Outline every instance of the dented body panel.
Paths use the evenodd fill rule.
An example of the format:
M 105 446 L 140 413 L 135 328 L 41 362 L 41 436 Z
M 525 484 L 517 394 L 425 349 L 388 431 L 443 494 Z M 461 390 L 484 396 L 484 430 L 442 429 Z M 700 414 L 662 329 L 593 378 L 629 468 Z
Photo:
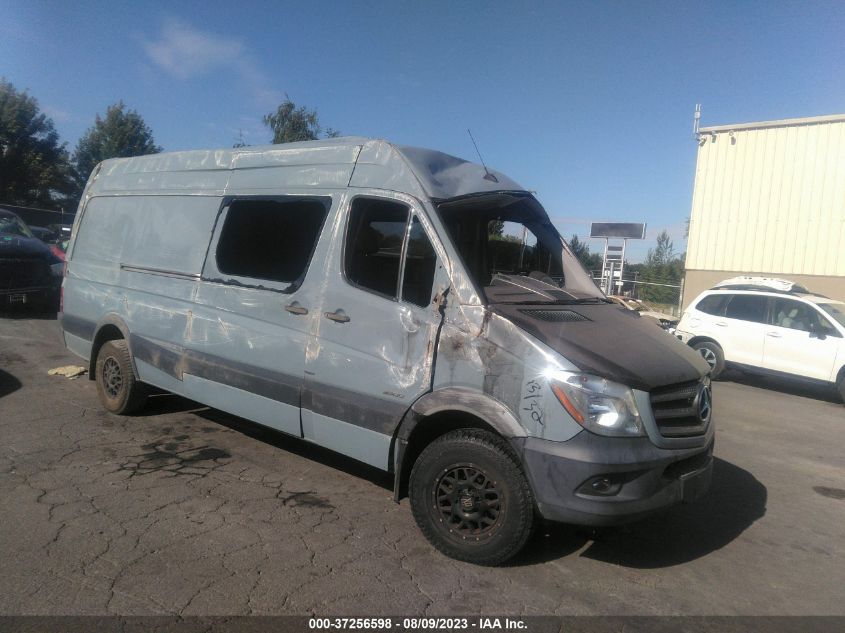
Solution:
M 650 390 L 701 379 L 703 371 L 685 347 L 659 330 L 608 311 L 613 305 L 592 305 L 581 310 L 581 323 L 542 324 L 520 307 L 491 304 L 463 259 L 437 207 L 441 201 L 479 195 L 531 200 L 531 209 L 543 207 L 504 174 L 435 151 L 396 146 L 385 141 L 352 137 L 278 146 L 183 152 L 105 161 L 92 174 L 82 200 L 69 247 L 62 322 L 66 347 L 90 361 L 93 370 L 100 344 L 111 337 L 127 339 L 138 379 L 396 473 L 398 494 L 406 467 L 402 459 L 430 420 L 461 414 L 507 439 L 522 462 L 543 513 L 552 518 L 629 515 L 623 504 L 581 496 L 575 489 L 594 474 L 642 469 L 638 456 L 648 455 L 649 483 L 635 505 L 637 515 L 684 497 L 676 476 L 670 492 L 661 484 L 663 468 L 703 454 L 705 472 L 712 450 L 713 424 L 696 437 L 665 438 L 651 411 Z M 314 240 L 301 276 L 280 280 L 232 271 L 220 241 L 237 204 L 287 205 L 301 202 L 319 210 Z M 616 438 L 594 436 L 565 409 L 551 390 L 556 376 L 588 371 L 631 387 L 645 428 L 633 452 Z M 352 208 L 363 199 L 407 209 L 405 230 L 384 262 L 400 262 L 396 296 L 363 288 L 347 276 Z M 405 275 L 410 268 L 432 263 L 429 302 L 405 300 Z M 431 254 L 424 257 L 409 251 L 412 226 L 430 243 Z M 613 348 L 627 345 L 624 360 L 614 361 Z M 579 480 L 559 476 L 562 468 Z

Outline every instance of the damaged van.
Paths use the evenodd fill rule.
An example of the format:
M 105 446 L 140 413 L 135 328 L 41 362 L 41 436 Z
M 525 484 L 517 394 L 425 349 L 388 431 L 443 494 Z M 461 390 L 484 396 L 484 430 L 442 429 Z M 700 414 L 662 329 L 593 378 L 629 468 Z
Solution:
M 123 415 L 141 409 L 150 387 L 166 390 L 333 450 L 394 474 L 396 502 L 409 495 L 413 516 L 427 540 L 450 557 L 481 564 L 499 564 L 519 552 L 539 518 L 584 525 L 611 525 L 699 497 L 709 487 L 714 435 L 708 364 L 693 350 L 636 313 L 610 302 L 582 268 L 534 195 L 503 174 L 442 153 L 359 137 L 272 146 L 170 153 L 104 161 L 92 173 L 80 205 L 68 251 L 61 320 L 66 347 L 87 360 L 104 408 Z

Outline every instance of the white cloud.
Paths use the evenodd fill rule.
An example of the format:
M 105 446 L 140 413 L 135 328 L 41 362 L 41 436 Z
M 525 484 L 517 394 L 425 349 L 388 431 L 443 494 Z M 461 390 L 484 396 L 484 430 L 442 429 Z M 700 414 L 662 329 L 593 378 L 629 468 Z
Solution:
M 268 80 L 252 58 L 243 42 L 238 39 L 201 31 L 181 21 L 169 20 L 164 25 L 158 37 L 153 39 L 142 39 L 141 44 L 150 61 L 158 68 L 175 78 L 184 81 L 221 71 L 233 73 L 243 81 L 253 93 L 256 100 L 263 106 L 270 104 L 277 104 L 281 98 L 281 92 L 268 88 Z
M 40 108 L 44 113 L 54 121 L 59 122 L 66 122 L 72 120 L 72 115 L 66 111 L 52 106 L 47 103 Z

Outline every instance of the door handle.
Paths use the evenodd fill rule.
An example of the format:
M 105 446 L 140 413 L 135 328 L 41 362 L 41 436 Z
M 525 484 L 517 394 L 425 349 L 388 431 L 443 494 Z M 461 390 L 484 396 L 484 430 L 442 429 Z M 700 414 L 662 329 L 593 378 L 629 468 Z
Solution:
M 768 331 L 767 336 L 774 338 L 781 338 L 782 336 L 780 333 L 776 332 L 769 332 Z
M 727 327 L 728 324 L 725 322 L 717 322 L 714 324 L 720 327 Z
M 285 306 L 285 310 L 292 314 L 297 315 L 304 315 L 308 314 L 308 309 L 303 307 L 296 302 L 291 303 Z
M 325 312 L 324 315 L 327 319 L 340 323 L 345 323 L 350 321 L 350 317 L 346 315 L 342 309 L 339 309 L 334 312 Z

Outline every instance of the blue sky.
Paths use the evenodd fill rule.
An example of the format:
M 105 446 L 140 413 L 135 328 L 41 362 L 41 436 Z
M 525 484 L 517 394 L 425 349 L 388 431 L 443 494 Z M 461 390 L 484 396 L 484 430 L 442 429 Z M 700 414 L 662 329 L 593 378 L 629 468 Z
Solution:
M 564 235 L 587 235 L 590 221 L 647 221 L 649 239 L 630 248 L 631 261 L 640 260 L 660 229 L 669 229 L 678 251 L 684 250 L 683 233 L 691 202 L 696 150 L 691 133 L 694 104 L 703 103 L 703 125 L 845 113 L 845 3 L 715 2 L 314 2 L 52 2 L 0 0 L 0 74 L 38 99 L 71 149 L 96 116 L 120 98 L 142 114 L 165 150 L 233 145 L 241 130 L 248 144 L 267 143 L 271 137 L 260 121 L 286 93 L 296 102 L 318 109 L 322 123 L 348 134 L 382 137 L 403 144 L 426 146 L 475 160 L 466 128 L 471 127 L 487 163 L 535 191 Z

